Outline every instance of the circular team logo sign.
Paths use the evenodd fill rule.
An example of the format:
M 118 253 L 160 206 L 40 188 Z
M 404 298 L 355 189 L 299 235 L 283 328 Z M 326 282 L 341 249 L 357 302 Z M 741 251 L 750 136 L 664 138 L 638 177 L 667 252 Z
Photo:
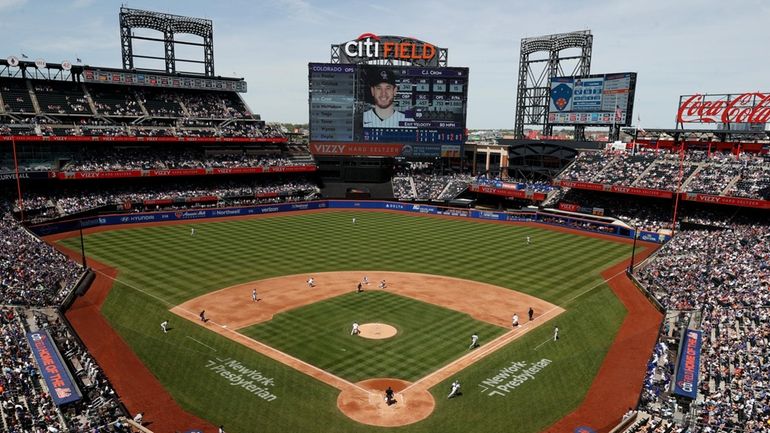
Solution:
M 39 69 L 43 68 L 46 66 L 46 62 L 44 59 L 40 58 L 39 58 L 35 60 L 35 66 Z
M 72 65 L 70 61 L 66 60 L 63 60 L 61 64 L 63 70 L 65 70 L 69 71 L 72 67 Z
M 17 57 L 13 56 L 9 56 L 8 58 L 7 56 L 7 63 L 11 66 L 16 67 L 14 66 L 18 66 L 19 62 L 19 60 Z

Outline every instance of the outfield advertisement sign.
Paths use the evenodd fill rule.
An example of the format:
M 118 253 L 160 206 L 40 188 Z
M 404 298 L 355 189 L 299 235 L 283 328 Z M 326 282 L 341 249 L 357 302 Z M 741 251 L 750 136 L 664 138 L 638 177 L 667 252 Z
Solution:
M 682 347 L 678 362 L 678 366 L 674 386 L 674 394 L 692 399 L 694 400 L 697 396 L 700 359 L 702 340 L 702 331 L 687 329 L 683 338 Z
M 27 338 L 38 365 L 40 371 L 46 383 L 55 404 L 59 406 L 76 401 L 80 400 L 82 396 L 59 352 L 56 348 L 49 333 L 45 330 L 26 333 Z

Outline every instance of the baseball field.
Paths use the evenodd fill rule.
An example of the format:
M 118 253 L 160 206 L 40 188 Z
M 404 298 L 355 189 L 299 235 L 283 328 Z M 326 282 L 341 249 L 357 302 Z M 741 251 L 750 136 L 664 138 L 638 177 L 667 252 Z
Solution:
M 539 432 L 576 409 L 588 391 L 627 313 L 600 273 L 631 255 L 628 243 L 553 230 L 545 226 L 488 223 L 385 212 L 321 211 L 226 221 L 140 227 L 90 233 L 84 238 L 87 257 L 117 270 L 100 312 L 179 405 L 212 425 L 224 424 L 228 432 L 347 432 L 384 431 L 423 432 L 514 431 Z M 378 403 L 388 379 L 402 384 L 393 408 L 372 402 L 374 417 L 407 415 L 413 402 L 409 389 L 423 388 L 431 405 L 421 418 L 407 423 L 368 423 L 347 413 L 367 401 L 345 404 L 340 392 L 346 388 L 374 394 Z M 162 404 L 151 396 L 124 399 L 131 412 L 145 411 L 145 419 L 164 427 Z M 389 325 L 397 332 L 386 339 L 350 336 L 352 322 Z M 452 381 L 461 382 L 461 396 L 446 399 Z M 68 249 L 80 250 L 79 238 L 60 240 Z M 371 282 L 362 293 L 355 293 L 356 284 L 365 275 Z M 513 330 L 509 319 L 516 312 L 523 326 Z M 526 308 L 536 304 L 534 322 L 529 323 Z M 470 336 L 478 334 L 480 346 L 469 350 Z M 164 319 L 169 321 L 168 334 L 159 328 Z M 376 288 L 381 278 L 389 282 L 386 289 Z M 559 328 L 559 341 L 553 341 L 554 326 Z M 207 322 L 199 319 L 200 310 L 206 310 Z M 252 290 L 257 290 L 259 301 L 252 301 Z M 316 287 L 305 284 L 313 275 Z

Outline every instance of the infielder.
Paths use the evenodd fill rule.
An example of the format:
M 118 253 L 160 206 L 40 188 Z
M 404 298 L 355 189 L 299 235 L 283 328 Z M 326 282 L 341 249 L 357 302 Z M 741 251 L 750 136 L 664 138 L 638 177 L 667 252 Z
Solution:
M 387 285 L 386 286 L 386 282 L 384 279 L 380 281 L 379 286 L 380 289 L 385 289 Z
M 519 323 L 519 318 L 517 314 L 515 312 L 512 318 L 512 327 L 514 327 L 515 328 L 520 326 Z
M 199 314 L 199 316 L 200 320 L 204 322 L 204 324 L 207 320 L 205 316 L 205 310 L 202 310 Z
M 168 320 L 164 320 L 160 325 L 164 333 L 167 333 Z
M 359 324 L 357 322 L 353 322 L 352 326 L 351 335 L 356 335 L 360 334 Z
M 469 350 L 473 349 L 477 347 L 478 347 L 478 341 L 479 337 L 475 332 L 471 337 L 471 343 L 468 349 Z
M 363 284 L 367 285 L 369 284 L 368 277 L 366 276 L 364 276 L 362 282 Z
M 307 281 L 308 286 L 312 288 L 313 287 L 315 286 L 315 282 L 313 277 L 311 275 Z
M 454 380 L 451 385 L 451 389 L 447 399 L 460 395 L 460 388 L 461 386 L 459 380 Z
M 257 296 L 257 292 L 255 288 L 252 290 L 251 297 L 253 302 L 257 302 L 259 300 Z

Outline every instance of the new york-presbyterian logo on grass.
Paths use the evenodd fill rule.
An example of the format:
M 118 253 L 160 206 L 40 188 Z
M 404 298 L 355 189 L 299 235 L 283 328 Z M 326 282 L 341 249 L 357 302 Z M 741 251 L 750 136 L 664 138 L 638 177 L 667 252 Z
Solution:
M 275 382 L 272 377 L 268 377 L 258 370 L 249 368 L 238 361 L 231 358 L 217 359 L 206 361 L 206 368 L 219 375 L 229 382 L 230 385 L 240 387 L 262 399 L 269 401 L 276 400 L 278 397 L 272 393 L 270 387 L 275 386 Z
M 529 380 L 534 380 L 536 374 L 540 372 L 553 361 L 544 358 L 539 361 L 529 364 L 524 361 L 512 361 L 510 365 L 499 370 L 495 375 L 484 380 L 478 386 L 482 388 L 482 392 L 489 396 L 503 396 L 507 395 L 519 386 Z

